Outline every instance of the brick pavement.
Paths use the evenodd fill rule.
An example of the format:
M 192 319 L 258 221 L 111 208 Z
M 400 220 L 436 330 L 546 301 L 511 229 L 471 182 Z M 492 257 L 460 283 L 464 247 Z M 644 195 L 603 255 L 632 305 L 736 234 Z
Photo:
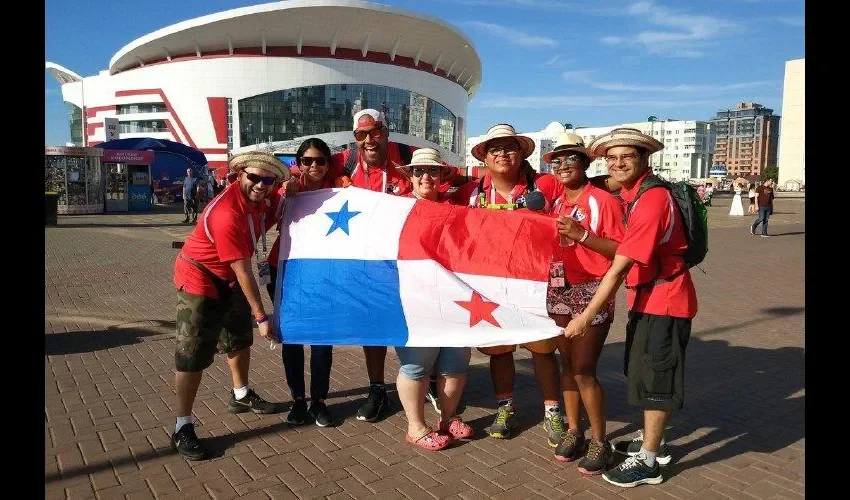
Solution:
M 288 427 L 282 415 L 230 415 L 225 410 L 230 378 L 224 361 L 219 357 L 203 378 L 194 410 L 201 434 L 215 451 L 214 459 L 187 463 L 169 449 L 169 437 L 174 425 L 173 363 L 175 296 L 170 282 L 175 251 L 170 244 L 189 233 L 178 210 L 160 207 L 149 215 L 120 214 L 60 217 L 58 227 L 45 228 L 45 493 L 47 498 L 369 498 L 565 498 L 801 498 L 805 490 L 804 282 L 804 199 L 778 199 L 770 227 L 776 238 L 763 239 L 748 235 L 749 218 L 728 217 L 729 199 L 716 198 L 710 212 L 710 252 L 702 272 L 694 272 L 700 303 L 688 352 L 686 408 L 674 415 L 669 434 L 674 461 L 666 470 L 664 484 L 623 490 L 595 478 L 582 478 L 573 465 L 554 462 L 540 425 L 542 411 L 527 352 L 517 354 L 517 400 L 521 432 L 508 442 L 481 437 L 494 412 L 486 357 L 473 355 L 464 416 L 477 431 L 477 438 L 437 453 L 415 449 L 401 442 L 407 425 L 397 400 L 388 417 L 375 424 L 357 422 L 353 417 L 366 380 L 360 348 L 335 348 L 329 405 L 341 423 L 336 428 Z M 600 361 L 599 374 L 607 393 L 610 438 L 630 437 L 638 428 L 638 412 L 626 404 L 625 378 L 621 375 L 625 317 L 621 291 L 618 314 Z M 259 344 L 252 355 L 251 382 L 268 400 L 290 402 L 279 353 Z M 391 351 L 387 364 L 387 381 L 394 381 L 399 366 Z

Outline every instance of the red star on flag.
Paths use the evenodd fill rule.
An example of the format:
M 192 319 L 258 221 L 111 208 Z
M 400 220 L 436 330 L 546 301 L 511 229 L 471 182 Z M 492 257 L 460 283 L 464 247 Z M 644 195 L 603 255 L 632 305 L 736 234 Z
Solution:
M 478 292 L 473 291 L 473 293 L 470 301 L 455 301 L 456 304 L 470 312 L 470 327 L 474 326 L 483 320 L 497 327 L 502 328 L 493 316 L 492 312 L 499 307 L 499 304 L 492 302 L 486 302 Z

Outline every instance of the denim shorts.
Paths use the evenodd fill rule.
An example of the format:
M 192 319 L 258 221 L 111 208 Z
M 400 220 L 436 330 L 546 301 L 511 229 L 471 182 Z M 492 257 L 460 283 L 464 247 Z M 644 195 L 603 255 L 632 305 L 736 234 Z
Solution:
M 462 375 L 467 374 L 471 355 L 471 348 L 467 347 L 394 347 L 400 363 L 400 373 L 410 380 L 417 380 L 430 375 L 432 372 L 442 375 Z

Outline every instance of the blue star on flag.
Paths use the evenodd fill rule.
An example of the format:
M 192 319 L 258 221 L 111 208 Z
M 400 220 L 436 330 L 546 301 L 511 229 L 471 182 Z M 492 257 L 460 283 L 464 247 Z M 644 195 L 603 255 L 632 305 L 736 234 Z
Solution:
M 349 220 L 362 212 L 356 211 L 349 212 L 348 208 L 348 202 L 347 200 L 338 212 L 327 212 L 325 213 L 333 222 L 326 235 L 326 236 L 332 234 L 336 229 L 340 229 L 348 235 L 349 235 Z

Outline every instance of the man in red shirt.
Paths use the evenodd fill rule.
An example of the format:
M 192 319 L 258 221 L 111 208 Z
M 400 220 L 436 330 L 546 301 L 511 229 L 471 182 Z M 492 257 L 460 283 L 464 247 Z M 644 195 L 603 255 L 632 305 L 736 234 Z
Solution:
M 604 473 L 603 478 L 612 484 L 628 487 L 644 484 L 660 484 L 663 480 L 659 465 L 669 463 L 671 458 L 663 439 L 664 427 L 673 410 L 683 407 L 684 391 L 683 387 L 685 350 L 690 336 L 691 322 L 697 311 L 696 293 L 690 274 L 682 256 L 687 244 L 682 218 L 677 205 L 668 190 L 661 186 L 648 189 L 636 200 L 641 184 L 650 173 L 649 156 L 663 148 L 663 144 L 635 129 L 619 128 L 595 139 L 589 147 L 594 155 L 606 157 L 611 177 L 622 186 L 620 196 L 626 205 L 627 227 L 611 266 L 584 312 L 569 323 L 564 333 L 567 338 L 580 338 L 586 333 L 594 317 L 603 310 L 622 282 L 626 281 L 629 316 L 626 335 L 625 373 L 628 378 L 629 403 L 644 407 L 644 428 L 641 436 L 630 442 L 617 443 L 616 450 L 631 456 L 623 464 Z
M 402 148 L 408 152 L 415 148 L 409 146 L 390 142 L 386 119 L 383 113 L 373 109 L 364 109 L 353 116 L 353 130 L 357 148 L 349 148 L 333 156 L 328 174 L 329 180 L 339 187 L 353 186 L 378 192 L 401 196 L 409 194 L 412 190 L 412 183 L 393 166 L 409 163 L 402 156 Z M 364 355 L 370 384 L 369 395 L 357 412 L 356 418 L 361 421 L 375 422 L 389 403 L 384 382 L 384 368 L 387 350 L 387 346 L 363 346 Z
M 290 173 L 277 158 L 268 153 L 252 152 L 235 155 L 230 160 L 230 167 L 239 177 L 206 207 L 199 223 L 187 238 L 175 263 L 173 280 L 178 298 L 176 363 L 177 421 L 171 444 L 188 460 L 202 460 L 208 452 L 196 436 L 191 419 L 191 411 L 204 370 L 212 364 L 216 351 L 226 354 L 234 388 L 231 392 L 228 407 L 230 414 L 251 411 L 260 414 L 274 413 L 278 406 L 264 400 L 248 386 L 250 347 L 253 342 L 252 323 L 256 324 L 262 337 L 267 340 L 275 340 L 252 270 L 252 258 L 256 253 L 261 282 L 267 268 L 265 231 L 274 222 L 275 184 L 290 179 Z
M 550 212 L 554 202 L 563 193 L 563 186 L 550 174 L 537 174 L 524 160 L 534 151 L 534 141 L 528 137 L 518 135 L 513 127 L 507 124 L 499 124 L 490 128 L 482 142 L 473 147 L 472 155 L 486 164 L 488 172 L 482 179 L 473 180 L 462 186 L 453 194 L 453 201 L 475 207 L 499 210 L 531 209 L 545 213 Z M 559 401 L 560 378 L 557 361 L 554 354 L 557 344 L 555 338 L 522 345 L 532 352 L 535 376 L 544 398 L 544 426 L 549 446 L 553 448 L 557 447 L 565 432 Z M 505 439 L 510 437 L 515 426 L 513 422 L 514 411 L 513 396 L 515 377 L 515 367 L 513 355 L 517 345 L 478 348 L 484 354 L 490 356 L 490 371 L 498 408 L 495 422 L 486 430 L 491 437 Z

